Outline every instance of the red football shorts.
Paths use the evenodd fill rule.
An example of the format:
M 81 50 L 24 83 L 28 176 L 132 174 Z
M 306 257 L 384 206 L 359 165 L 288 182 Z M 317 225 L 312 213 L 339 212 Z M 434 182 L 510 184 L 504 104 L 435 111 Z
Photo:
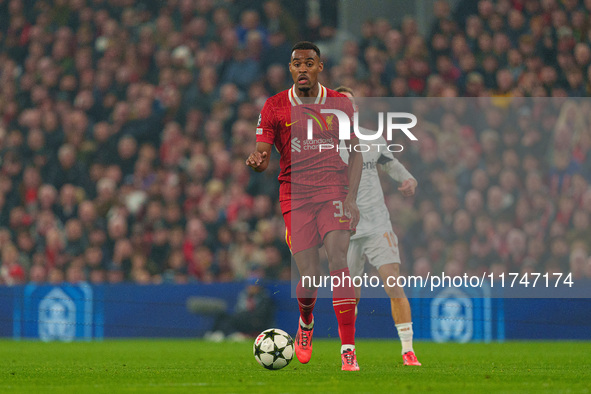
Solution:
M 314 247 L 319 247 L 322 243 L 327 233 L 336 230 L 350 230 L 350 219 L 344 213 L 343 198 L 332 201 L 328 201 L 317 203 L 307 203 L 296 209 L 287 211 L 283 210 L 283 214 L 286 227 L 286 242 L 291 250 L 292 254 Z M 282 208 L 287 206 L 287 204 L 282 204 Z

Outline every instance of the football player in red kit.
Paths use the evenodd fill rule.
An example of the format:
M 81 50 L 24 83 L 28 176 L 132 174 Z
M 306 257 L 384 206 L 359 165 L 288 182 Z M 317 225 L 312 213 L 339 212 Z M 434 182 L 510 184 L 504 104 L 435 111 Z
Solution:
M 359 221 L 359 211 L 356 204 L 357 193 L 362 170 L 362 156 L 352 148 L 359 142 L 354 134 L 344 141 L 351 153 L 347 164 L 343 162 L 337 149 L 321 149 L 320 145 L 337 147 L 339 143 L 339 132 L 337 127 L 329 126 L 319 110 L 313 109 L 328 105 L 336 106 L 352 120 L 353 108 L 347 97 L 318 83 L 318 75 L 323 69 L 319 48 L 311 42 L 300 42 L 293 47 L 289 67 L 294 84 L 291 88 L 267 99 L 261 113 L 256 131 L 257 142 L 255 151 L 249 155 L 245 163 L 256 171 L 264 171 L 268 165 L 273 144 L 280 155 L 280 203 L 286 226 L 286 240 L 293 255 L 301 277 L 318 278 L 321 274 L 319 247 L 324 245 L 327 254 L 330 273 L 333 285 L 333 304 L 338 323 L 341 345 L 342 370 L 359 371 L 355 350 L 355 294 L 352 286 L 346 259 L 350 235 Z M 309 362 L 312 352 L 312 339 L 314 324 L 313 311 L 317 296 L 317 290 L 312 283 L 299 281 L 296 291 L 300 313 L 299 325 L 295 340 L 296 355 L 301 363 Z M 313 139 L 306 138 L 306 116 L 313 116 L 316 122 Z

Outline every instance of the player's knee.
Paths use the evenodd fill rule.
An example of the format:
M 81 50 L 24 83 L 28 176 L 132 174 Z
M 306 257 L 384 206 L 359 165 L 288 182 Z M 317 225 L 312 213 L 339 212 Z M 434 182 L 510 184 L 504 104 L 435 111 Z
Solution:
M 329 269 L 332 271 L 347 268 L 347 250 L 342 248 L 332 248 L 330 251 L 327 247 L 327 253 Z
M 300 274 L 302 277 L 306 277 L 311 278 L 313 284 L 314 283 L 320 283 L 321 278 L 322 274 L 320 270 L 316 269 L 312 269 L 305 271 L 301 271 Z
M 317 256 L 301 253 L 303 254 L 296 254 L 294 257 L 300 275 L 313 277 L 314 276 L 318 276 L 321 274 L 320 265 Z
M 394 301 L 395 300 L 399 300 L 404 299 L 406 298 L 403 287 L 394 286 L 392 287 L 386 287 L 386 291 L 389 297 Z
M 297 265 L 301 276 L 305 276 L 313 278 L 315 277 L 318 278 L 320 277 L 322 273 L 320 268 L 318 264 L 305 264 L 301 265 Z
M 345 255 L 341 256 L 334 256 L 331 258 L 329 258 L 328 265 L 329 265 L 329 269 L 330 271 L 334 271 L 346 268 L 348 267 Z

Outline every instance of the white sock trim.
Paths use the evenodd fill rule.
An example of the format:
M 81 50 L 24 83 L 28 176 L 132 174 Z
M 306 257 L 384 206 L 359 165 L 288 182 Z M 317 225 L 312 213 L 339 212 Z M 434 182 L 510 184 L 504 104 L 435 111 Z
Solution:
M 314 326 L 314 317 L 312 320 L 310 324 L 305 324 L 300 316 L 299 322 L 300 326 L 306 329 L 312 329 Z
M 355 352 L 355 345 L 351 344 L 345 344 L 341 346 L 341 354 L 342 354 L 347 351 L 351 351 L 351 350 Z
M 409 331 L 404 329 L 409 328 L 410 328 L 410 331 L 412 331 L 412 327 L 413 323 L 412 322 L 408 322 L 408 323 L 395 324 L 395 326 L 400 333 L 401 330 L 405 331 Z

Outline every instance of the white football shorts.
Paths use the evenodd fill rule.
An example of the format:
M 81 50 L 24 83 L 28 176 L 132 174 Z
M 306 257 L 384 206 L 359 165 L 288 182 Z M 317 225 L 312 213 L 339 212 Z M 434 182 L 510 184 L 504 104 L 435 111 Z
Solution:
M 398 239 L 392 230 L 381 233 L 375 233 L 350 240 L 347 257 L 347 261 L 351 277 L 364 275 L 365 256 L 371 265 L 378 269 L 383 265 L 387 264 L 396 263 L 400 264 L 401 262 L 398 245 Z

